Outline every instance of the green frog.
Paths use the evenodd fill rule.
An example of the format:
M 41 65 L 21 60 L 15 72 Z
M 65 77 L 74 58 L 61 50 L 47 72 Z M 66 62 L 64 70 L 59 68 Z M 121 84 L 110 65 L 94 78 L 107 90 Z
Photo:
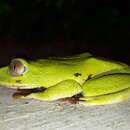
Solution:
M 103 58 L 95 57 L 89 53 L 83 53 L 78 55 L 63 57 L 50 57 L 46 59 L 41 59 L 34 61 L 26 61 L 25 59 L 19 58 L 12 59 L 9 65 L 0 68 L 0 85 L 3 86 L 8 86 L 6 87 L 17 89 L 17 92 L 13 94 L 13 98 L 33 98 L 46 101 L 51 101 L 55 100 L 68 101 L 72 103 L 77 103 L 89 106 L 94 105 L 99 105 L 110 104 L 120 102 L 130 97 L 130 67 L 123 63 L 105 59 Z

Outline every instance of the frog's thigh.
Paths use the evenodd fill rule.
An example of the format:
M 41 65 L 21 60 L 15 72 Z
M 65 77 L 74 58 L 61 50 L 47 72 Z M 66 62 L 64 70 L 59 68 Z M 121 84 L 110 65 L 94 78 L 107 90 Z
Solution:
M 124 89 L 120 91 L 113 93 L 99 96 L 95 97 L 97 96 L 93 97 L 85 97 L 79 99 L 82 101 L 79 101 L 79 104 L 88 105 L 86 106 L 98 105 L 111 104 L 120 102 L 129 98 L 130 98 L 130 88 L 126 88 L 128 89 Z
M 56 100 L 62 98 L 68 97 L 72 97 L 72 96 L 77 94 L 81 92 L 82 91 L 81 87 L 79 83 L 73 80 L 64 80 L 66 81 L 61 81 L 61 82 L 53 86 L 48 88 L 44 91 L 40 93 L 34 93 L 30 94 L 30 97 L 43 100 Z

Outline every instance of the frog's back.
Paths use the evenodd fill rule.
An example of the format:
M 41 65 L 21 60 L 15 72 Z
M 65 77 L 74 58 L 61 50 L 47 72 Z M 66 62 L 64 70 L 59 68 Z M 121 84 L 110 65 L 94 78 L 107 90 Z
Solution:
M 57 83 L 63 80 L 69 79 L 73 79 L 77 81 L 82 84 L 83 83 L 84 83 L 89 76 L 92 75 L 92 77 L 96 76 L 96 75 L 108 72 L 108 73 L 125 72 L 129 72 L 130 74 L 130 70 L 129 67 L 125 64 L 107 60 L 101 58 L 97 58 L 93 57 L 90 53 L 82 53 L 84 54 L 77 55 L 70 57 L 63 57 L 59 58 L 55 57 L 51 57 L 47 59 L 42 59 L 32 63 L 35 67 L 35 68 L 39 68 L 39 70 L 41 74 L 39 78 L 40 79 L 46 81 L 43 83 L 49 83 L 49 81 L 53 81 L 56 83 Z M 39 75 L 39 71 L 38 74 L 36 75 Z M 127 68 L 129 69 L 124 69 Z
M 34 73 L 35 73 L 35 76 L 37 76 L 40 83 L 44 83 L 43 86 L 50 86 L 64 80 L 71 79 L 78 81 L 79 83 L 83 83 L 87 77 L 88 75 L 86 74 L 87 72 L 85 68 L 86 68 L 85 63 L 86 59 L 90 59 L 88 58 L 92 56 L 90 53 L 85 53 L 77 55 L 70 57 L 50 57 L 47 59 L 42 59 L 35 61 L 30 62 L 31 68 L 32 68 Z M 85 78 L 84 80 L 82 79 Z
M 61 57 L 49 57 L 49 59 L 54 60 L 76 60 L 87 59 L 92 56 L 92 54 L 85 52 L 87 53 L 83 53 L 71 56 Z

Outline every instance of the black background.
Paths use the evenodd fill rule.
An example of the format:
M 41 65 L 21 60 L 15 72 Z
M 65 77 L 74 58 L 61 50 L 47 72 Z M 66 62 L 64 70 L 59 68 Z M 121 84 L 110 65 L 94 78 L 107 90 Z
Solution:
M 129 30 L 130 20 L 130 1 L 103 0 L 54 0 L 0 0 L 0 65 L 8 64 L 11 59 L 15 57 L 22 57 L 28 59 L 34 59 L 43 58 L 49 56 L 61 56 L 75 54 L 89 51 L 95 55 L 112 59 L 124 62 L 130 64 L 130 56 L 129 52 L 130 46 L 130 34 Z

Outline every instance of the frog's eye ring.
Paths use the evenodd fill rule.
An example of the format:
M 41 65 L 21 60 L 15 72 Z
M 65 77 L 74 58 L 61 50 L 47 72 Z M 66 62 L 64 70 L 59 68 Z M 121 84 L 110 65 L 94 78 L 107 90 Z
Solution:
M 18 59 L 13 59 L 10 64 L 9 67 L 9 73 L 14 77 L 20 76 L 24 74 L 26 71 L 27 73 L 27 69 L 29 69 L 22 63 L 23 62 Z

